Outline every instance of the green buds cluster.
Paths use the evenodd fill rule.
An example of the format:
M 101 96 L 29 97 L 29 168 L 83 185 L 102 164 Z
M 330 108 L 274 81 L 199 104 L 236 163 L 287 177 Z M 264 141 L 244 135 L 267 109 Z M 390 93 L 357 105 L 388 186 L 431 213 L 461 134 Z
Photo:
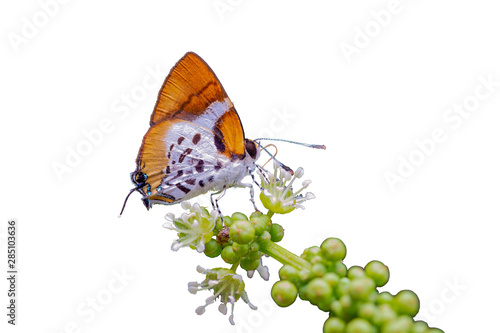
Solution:
M 419 310 L 419 300 L 415 293 L 409 290 L 403 290 L 394 296 L 387 292 L 378 293 L 377 287 L 385 286 L 389 279 L 389 268 L 379 261 L 371 261 L 363 268 L 359 266 L 353 266 L 348 269 L 342 262 L 346 255 L 346 247 L 340 239 L 334 238 L 328 238 L 319 246 L 314 246 L 305 250 L 301 257 L 311 264 L 310 268 L 298 269 L 290 265 L 284 265 L 279 272 L 280 280 L 274 284 L 271 293 L 273 300 L 281 307 L 289 306 L 295 302 L 297 295 L 303 300 L 307 300 L 321 310 L 329 313 L 329 317 L 324 324 L 323 331 L 327 333 L 374 333 L 378 332 L 389 333 L 435 333 L 443 331 L 433 328 L 429 328 L 427 324 L 413 319 Z

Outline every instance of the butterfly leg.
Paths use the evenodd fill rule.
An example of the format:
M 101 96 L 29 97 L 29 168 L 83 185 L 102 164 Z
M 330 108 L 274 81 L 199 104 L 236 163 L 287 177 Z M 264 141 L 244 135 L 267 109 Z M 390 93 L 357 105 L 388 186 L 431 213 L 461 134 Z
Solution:
M 240 183 L 236 186 L 243 187 L 245 187 L 249 188 L 250 192 L 250 200 L 252 203 L 254 207 L 255 211 L 260 212 L 260 211 L 257 207 L 255 201 L 255 197 L 253 185 L 252 183 Z
M 220 217 L 223 224 L 224 224 L 223 216 L 219 206 L 218 203 L 219 200 L 225 195 L 226 191 L 226 187 L 224 186 L 222 190 L 217 192 L 212 193 L 210 196 L 211 201 L 213 209 L 216 209 Z M 216 195 L 220 195 L 215 199 L 214 201 L 214 197 Z

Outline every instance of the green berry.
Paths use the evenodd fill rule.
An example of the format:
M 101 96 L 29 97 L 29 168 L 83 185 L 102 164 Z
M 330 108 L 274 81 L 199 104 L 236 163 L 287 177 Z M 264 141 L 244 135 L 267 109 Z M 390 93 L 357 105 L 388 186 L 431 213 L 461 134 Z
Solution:
M 378 298 L 376 301 L 377 304 L 392 304 L 394 297 L 393 295 L 388 292 L 385 291 L 385 292 L 380 293 Z
M 253 217 L 255 218 L 251 218 L 249 222 L 254 226 L 255 232 L 256 235 L 260 235 L 265 231 L 267 227 L 266 220 L 260 217 Z
M 249 251 L 250 247 L 248 244 L 241 244 L 234 242 L 233 242 L 232 246 L 234 253 L 240 257 L 242 257 L 246 255 Z
M 231 226 L 229 231 L 229 235 L 232 241 L 237 243 L 244 244 L 248 244 L 254 239 L 255 235 L 255 230 L 251 223 L 244 221 L 240 220 L 240 221 L 233 222 L 232 226 Z M 234 213 L 233 217 L 234 219 L 234 215 L 239 213 Z
M 329 238 L 325 240 L 324 240 L 322 244 L 321 245 L 321 249 L 323 256 L 327 259 L 331 261 L 343 260 L 345 258 L 346 254 L 346 247 L 345 245 L 340 239 L 336 238 Z
M 232 225 L 233 221 L 229 216 L 224 216 L 224 225 L 228 227 L 230 227 Z M 219 218 L 216 224 L 216 229 L 220 231 L 221 230 L 223 229 L 223 225 L 221 220 L 219 216 Z
M 375 324 L 380 326 L 384 324 L 385 323 L 393 321 L 397 316 L 396 312 L 395 312 L 389 304 L 383 304 L 378 307 L 378 311 L 374 314 L 373 321 Z
M 288 280 L 296 284 L 299 280 L 299 274 L 298 270 L 294 267 L 290 265 L 284 265 L 279 271 L 279 276 L 281 280 Z
M 328 282 L 321 278 L 315 278 L 307 284 L 306 293 L 306 297 L 311 303 L 315 305 L 321 302 L 327 301 L 332 295 L 332 289 L 328 283 Z
M 347 272 L 347 276 L 351 279 L 353 279 L 363 277 L 365 276 L 365 273 L 362 267 L 358 266 L 353 266 L 349 268 Z
M 284 229 L 281 225 L 274 223 L 273 223 L 270 228 L 271 240 L 274 242 L 278 242 L 282 240 L 284 236 Z
M 431 328 L 427 330 L 426 333 L 443 333 L 445 332 L 440 329 L 436 328 Z
M 287 307 L 294 303 L 296 299 L 298 291 L 296 286 L 291 282 L 286 280 L 282 280 L 275 283 L 272 288 L 271 295 L 276 304 L 281 307 Z
M 337 317 L 329 317 L 325 322 L 323 328 L 323 333 L 344 333 L 346 325 L 344 321 L 341 319 Z
M 216 240 L 215 239 L 211 239 L 210 241 L 205 244 L 205 252 L 204 250 L 205 255 L 211 258 L 214 258 L 220 255 L 222 251 L 222 246 L 218 244 Z
M 308 261 L 313 257 L 317 255 L 320 255 L 321 257 L 321 248 L 317 246 L 312 246 L 312 247 L 305 249 L 301 256 L 304 259 Z
M 333 272 L 329 272 L 325 274 L 324 274 L 322 278 L 326 281 L 327 281 L 329 285 L 333 288 L 335 288 L 338 284 L 340 280 L 340 277 L 334 273 Z
M 221 253 L 221 257 L 225 262 L 229 264 L 233 264 L 239 261 L 239 256 L 235 254 L 234 250 L 233 250 L 232 246 L 227 246 L 223 248 Z
M 371 277 L 374 281 L 377 287 L 381 287 L 383 286 L 388 282 L 389 278 L 389 271 L 388 267 L 379 261 L 374 260 L 374 261 L 369 262 L 365 267 L 365 272 L 367 276 Z
M 239 212 L 236 212 L 232 214 L 231 219 L 234 221 L 248 221 L 248 217 L 244 214 Z
M 262 257 L 262 252 L 258 251 L 253 251 L 255 252 L 249 252 L 247 256 L 248 259 L 252 260 L 256 260 L 260 259 L 261 255 Z
M 420 304 L 419 300 L 417 296 L 413 291 L 407 290 L 402 290 L 395 296 L 393 304 L 394 308 L 399 314 L 406 315 L 413 317 L 417 314 L 419 310 Z
M 258 268 L 259 264 L 260 264 L 260 260 L 253 260 L 249 258 L 243 258 L 240 263 L 241 268 L 248 271 L 252 271 Z
M 346 277 L 347 275 L 347 268 L 345 264 L 340 261 L 336 261 L 331 270 L 339 276 L 342 277 Z
M 326 269 L 324 265 L 320 263 L 315 263 L 317 264 L 313 264 L 313 265 L 311 268 L 311 274 L 314 276 L 318 276 L 320 277 L 326 274 Z
M 403 316 L 399 317 L 395 318 L 397 319 L 391 321 L 384 324 L 382 328 L 382 333 L 406 333 L 410 332 L 411 326 L 412 328 L 413 321 L 410 317 L 406 316 Z
M 370 324 L 367 320 L 360 318 L 356 318 L 352 320 L 347 324 L 345 332 L 348 333 L 374 333 L 376 332 L 376 328 Z
M 253 240 L 250 244 L 249 243 L 250 247 L 249 251 L 251 252 L 255 252 L 260 250 L 260 246 L 258 242 L 254 241 Z
M 365 277 L 359 277 L 361 278 L 356 278 L 352 280 L 349 286 L 349 294 L 356 300 L 362 300 L 367 301 L 370 294 L 376 288 L 375 284 L 371 278 Z
M 351 282 L 352 281 L 345 277 L 342 278 L 341 277 L 337 286 L 336 285 L 335 293 L 338 298 L 345 294 L 348 294 L 349 290 L 349 286 Z
M 375 304 L 371 303 L 362 303 L 358 305 L 358 307 L 357 312 L 358 316 L 367 320 L 372 321 L 372 319 L 377 311 L 377 307 Z
M 410 331 L 410 333 L 427 333 L 429 328 L 427 323 L 422 321 L 418 321 L 414 323 Z
M 260 242 L 265 242 L 263 243 L 271 241 L 271 236 L 269 232 L 268 231 L 264 231 L 258 238 L 259 243 Z

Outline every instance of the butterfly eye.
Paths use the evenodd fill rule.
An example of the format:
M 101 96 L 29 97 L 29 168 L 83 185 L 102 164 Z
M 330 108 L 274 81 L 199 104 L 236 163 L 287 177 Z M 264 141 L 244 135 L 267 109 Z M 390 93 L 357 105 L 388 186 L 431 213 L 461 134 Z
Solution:
M 256 143 L 251 140 L 246 139 L 245 144 L 245 149 L 252 159 L 255 159 L 257 155 L 257 147 Z
M 142 184 L 147 180 L 147 176 L 143 172 L 139 172 L 135 174 L 135 182 L 138 184 Z

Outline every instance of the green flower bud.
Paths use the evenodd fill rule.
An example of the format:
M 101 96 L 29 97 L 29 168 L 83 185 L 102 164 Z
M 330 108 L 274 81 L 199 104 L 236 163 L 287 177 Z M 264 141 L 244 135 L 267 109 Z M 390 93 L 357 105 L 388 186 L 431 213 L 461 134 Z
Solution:
M 440 329 L 436 328 L 431 328 L 427 330 L 426 333 L 443 333 L 445 332 Z
M 399 314 L 406 315 L 413 317 L 417 314 L 419 310 L 420 304 L 419 300 L 417 296 L 413 291 L 409 290 L 402 290 L 395 296 L 393 304 L 394 308 Z
M 337 285 L 335 290 L 335 294 L 339 299 L 342 295 L 347 294 L 348 294 L 349 290 L 349 286 L 351 282 L 347 277 L 342 277 L 344 278 L 340 278 L 338 285 Z
M 409 332 L 412 326 L 413 322 L 413 321 L 410 317 L 406 316 L 400 316 L 402 317 L 397 317 L 395 320 L 388 322 L 385 323 L 382 328 L 382 333 L 392 333 Z
M 358 305 L 358 307 L 357 312 L 358 316 L 367 320 L 372 321 L 372 320 L 374 316 L 377 311 L 377 307 L 375 304 L 371 303 L 362 303 Z
M 325 322 L 323 328 L 323 333 L 344 333 L 346 325 L 344 321 L 341 319 L 337 317 L 329 317 Z
M 360 318 L 355 318 L 348 323 L 345 332 L 348 333 L 376 333 L 376 328 L 370 324 L 367 320 Z
M 221 257 L 225 262 L 229 264 L 233 264 L 239 261 L 240 258 L 239 257 L 234 251 L 232 247 L 233 246 L 227 246 L 223 248 L 221 253 Z
M 315 263 L 317 264 L 313 264 L 313 265 L 311 268 L 311 274 L 314 276 L 322 277 L 325 273 L 326 275 L 326 268 L 323 264 L 319 263 Z
M 382 304 L 378 307 L 378 311 L 375 314 L 373 318 L 373 322 L 377 325 L 381 326 L 385 323 L 393 321 L 397 316 L 396 312 L 395 312 L 389 304 Z
M 232 247 L 234 252 L 237 256 L 242 257 L 246 255 L 249 251 L 250 247 L 248 244 L 241 244 L 234 242 L 233 241 Z
M 347 275 L 347 268 L 345 264 L 340 261 L 337 261 L 333 266 L 331 270 L 331 271 L 335 273 L 340 277 L 346 277 Z
M 205 244 L 205 252 L 204 250 L 205 255 L 211 258 L 214 258 L 220 255 L 222 251 L 222 246 L 219 245 L 215 239 L 211 239 L 208 243 Z
M 374 290 L 376 286 L 372 279 L 365 277 L 360 277 L 352 280 L 349 286 L 349 294 L 356 300 L 362 300 L 367 301 L 370 293 Z
M 294 267 L 290 265 L 284 265 L 279 271 L 279 276 L 281 280 L 288 280 L 294 283 L 300 282 L 299 281 L 299 274 L 298 270 Z
M 232 241 L 237 243 L 244 244 L 248 244 L 254 239 L 255 235 L 255 230 L 252 225 L 252 224 L 247 221 L 240 220 L 233 223 L 229 231 L 229 235 Z M 240 213 L 233 214 L 233 220 L 235 214 L 239 214 L 244 215 Z
M 278 242 L 282 240 L 284 236 L 284 229 L 281 225 L 274 223 L 273 223 L 270 228 L 271 240 L 274 242 Z
M 362 267 L 358 266 L 353 266 L 348 269 L 347 276 L 351 279 L 359 278 L 361 277 L 365 277 L 365 273 Z
M 294 303 L 296 299 L 298 291 L 296 286 L 291 282 L 286 280 L 282 280 L 275 283 L 272 288 L 271 295 L 276 304 L 281 307 L 287 307 Z
M 260 263 L 260 261 L 258 258 L 257 260 L 253 260 L 249 258 L 243 258 L 240 263 L 241 268 L 245 270 L 250 271 L 256 270 Z
M 321 302 L 327 301 L 332 295 L 332 289 L 328 283 L 328 282 L 321 278 L 315 278 L 307 284 L 306 293 L 306 297 L 311 303 L 315 305 Z
M 422 321 L 416 321 L 413 325 L 410 331 L 410 333 L 427 333 L 429 328 L 427 323 Z
M 393 295 L 386 291 L 379 294 L 379 298 L 376 301 L 377 304 L 392 304 L 394 297 Z
M 244 214 L 240 212 L 236 212 L 232 214 L 231 219 L 234 221 L 248 221 L 248 217 Z
M 271 236 L 269 232 L 268 231 L 264 231 L 258 238 L 258 241 L 261 242 L 267 242 L 271 241 Z
M 259 260 L 262 255 L 262 252 L 258 251 L 253 251 L 255 252 L 249 252 L 247 256 L 248 259 L 253 260 Z
M 340 280 L 340 277 L 334 273 L 333 272 L 329 272 L 325 274 L 324 274 L 322 278 L 333 288 L 335 288 L 338 284 Z
M 389 278 L 389 271 L 388 267 L 379 261 L 374 260 L 374 261 L 369 262 L 365 267 L 365 271 L 366 275 L 373 279 L 377 287 L 381 287 L 383 286 L 388 282 Z
M 321 246 L 322 255 L 327 259 L 331 261 L 336 261 L 345 259 L 346 253 L 346 247 L 344 243 L 340 239 L 336 238 L 329 238 L 324 240 Z

